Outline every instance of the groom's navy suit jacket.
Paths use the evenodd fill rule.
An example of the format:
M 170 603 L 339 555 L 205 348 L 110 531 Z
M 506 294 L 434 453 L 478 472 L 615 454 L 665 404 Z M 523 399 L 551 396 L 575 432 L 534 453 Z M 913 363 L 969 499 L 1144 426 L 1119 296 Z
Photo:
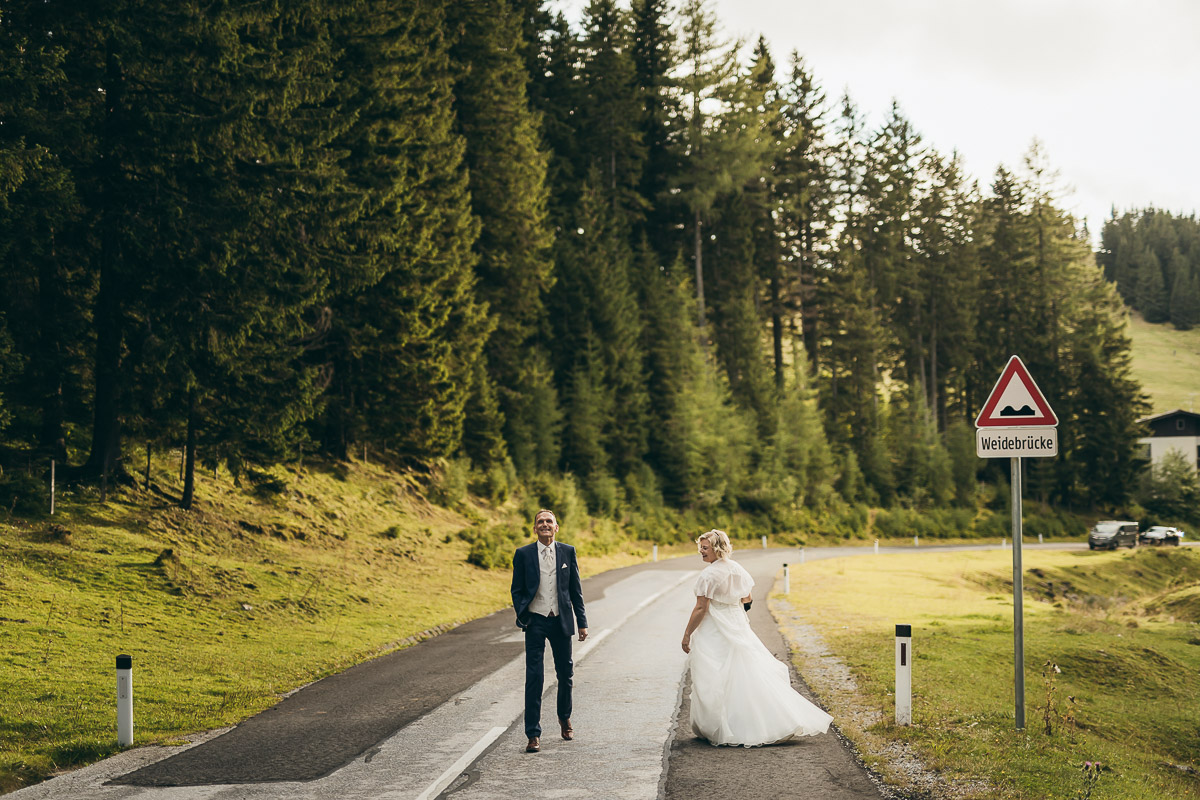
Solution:
M 565 634 L 569 637 L 575 633 L 575 622 L 581 628 L 588 628 L 587 624 L 580 577 L 575 550 L 572 546 L 555 541 L 558 606 L 558 618 Z M 511 591 L 518 626 L 523 629 L 529 624 L 528 607 L 535 596 L 540 582 L 540 571 L 538 559 L 538 541 L 515 550 Z

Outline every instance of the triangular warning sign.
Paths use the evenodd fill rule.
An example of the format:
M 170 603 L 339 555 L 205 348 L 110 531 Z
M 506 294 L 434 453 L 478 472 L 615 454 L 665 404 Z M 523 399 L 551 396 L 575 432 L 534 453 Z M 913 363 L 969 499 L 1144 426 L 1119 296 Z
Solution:
M 977 418 L 975 423 L 976 427 L 1011 427 L 1056 426 L 1059 421 L 1018 356 L 1012 355 Z

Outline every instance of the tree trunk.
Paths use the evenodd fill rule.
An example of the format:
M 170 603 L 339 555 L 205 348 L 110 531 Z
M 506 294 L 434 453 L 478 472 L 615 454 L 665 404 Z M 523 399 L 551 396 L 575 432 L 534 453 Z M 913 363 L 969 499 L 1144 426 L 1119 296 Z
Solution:
M 818 319 L 817 312 L 815 271 L 812 266 L 812 234 L 810 222 L 806 218 L 802 224 L 802 233 L 799 284 L 797 295 L 799 299 L 802 337 L 811 367 L 811 372 L 814 376 L 818 374 Z M 812 276 L 806 290 L 806 275 Z
M 123 77 L 116 56 L 110 53 L 107 61 L 105 78 L 106 118 L 102 133 L 106 153 L 102 191 L 108 196 L 101 206 L 99 262 L 99 282 L 94 315 L 96 331 L 94 421 L 90 455 L 81 470 L 84 477 L 99 477 L 115 467 L 118 477 L 125 477 L 120 451 L 121 431 L 119 412 L 120 362 L 123 334 L 121 323 L 122 296 L 119 278 L 116 210 L 119 206 L 116 189 L 119 180 L 116 145 L 122 135 L 120 119 L 123 96 Z
M 185 453 L 185 474 L 183 494 L 180 503 L 181 508 L 190 510 L 193 504 L 195 479 L 195 465 L 197 430 L 197 421 L 195 391 L 189 392 L 189 405 L 187 419 L 187 429 Z
M 706 319 L 702 264 L 702 223 L 700 213 L 697 209 L 694 216 L 694 255 L 696 288 L 698 308 L 698 324 L 702 332 L 706 324 Z
M 40 356 L 37 368 L 42 407 L 39 444 L 55 461 L 67 464 L 64 427 L 62 343 L 59 327 L 59 291 L 60 283 L 57 272 L 55 247 L 52 232 L 49 258 L 42 259 L 39 266 L 38 288 Z
M 782 390 L 784 386 L 783 341 L 783 324 L 781 302 L 780 280 L 778 264 L 776 264 L 770 280 L 771 302 L 771 313 L 774 355 L 774 371 L 776 388 Z

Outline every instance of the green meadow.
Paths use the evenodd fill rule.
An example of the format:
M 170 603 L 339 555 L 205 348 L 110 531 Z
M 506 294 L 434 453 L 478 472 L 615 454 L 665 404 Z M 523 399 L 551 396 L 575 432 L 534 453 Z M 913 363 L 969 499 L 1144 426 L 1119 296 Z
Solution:
M 1130 322 L 1134 376 L 1145 388 L 1153 407 L 1153 413 L 1160 413 L 1176 409 L 1195 411 L 1200 409 L 1200 328 L 1180 332 L 1168 324 L 1149 324 L 1136 312 L 1130 311 Z
M 856 691 L 821 676 L 813 656 L 797 655 L 797 666 L 836 712 L 852 701 L 866 706 L 872 714 L 836 719 L 867 761 L 893 784 L 915 789 L 911 775 L 892 767 L 895 742 L 908 743 L 925 766 L 942 774 L 961 797 L 1047 799 L 1086 797 L 1085 764 L 1099 761 L 1099 774 L 1090 797 L 1129 800 L 1200 797 L 1200 730 L 1195 723 L 1200 684 L 1200 553 L 1188 548 L 1142 549 L 1092 554 L 1029 550 L 1024 553 L 1026 729 L 1014 730 L 1011 551 L 868 556 L 812 562 L 793 572 L 784 613 L 813 626 L 854 675 Z M 894 624 L 913 625 L 913 725 L 894 724 Z

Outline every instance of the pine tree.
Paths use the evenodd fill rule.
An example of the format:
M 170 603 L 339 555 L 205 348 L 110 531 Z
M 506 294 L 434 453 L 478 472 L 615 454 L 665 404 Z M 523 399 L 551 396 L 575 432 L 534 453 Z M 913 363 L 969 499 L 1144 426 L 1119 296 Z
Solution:
M 702 228 L 718 197 L 744 184 L 761 170 L 769 157 L 770 142 L 760 129 L 759 109 L 752 104 L 756 94 L 748 74 L 741 71 L 738 59 L 739 44 L 721 40 L 717 23 L 705 0 L 687 0 L 681 12 L 683 29 L 680 64 L 683 73 L 680 78 L 681 104 L 686 121 L 683 132 L 684 156 L 681 174 L 676 178 L 681 198 L 690 211 L 698 320 L 702 329 L 706 325 L 707 311 L 704 289 L 703 242 Z
M 479 416 L 470 421 L 468 448 L 479 457 L 504 458 L 497 446 L 501 422 L 489 378 L 479 373 L 478 358 L 489 329 L 474 293 L 473 252 L 479 224 L 471 217 L 462 138 L 454 133 L 452 81 L 441 3 L 428 0 L 402 7 L 374 1 L 358 13 L 344 17 L 337 38 L 342 45 L 340 70 L 350 78 L 341 86 L 343 108 L 355 123 L 336 140 L 345 153 L 340 162 L 348 182 L 363 200 L 335 247 L 344 259 L 332 292 L 330 328 L 312 350 L 329 382 L 321 434 L 327 453 L 346 458 L 349 442 L 370 439 L 397 447 L 409 458 L 430 458 L 453 454 L 461 445 L 466 401 Z
M 678 150 L 672 140 L 676 134 L 677 121 L 681 117 L 678 98 L 674 93 L 673 73 L 675 66 L 674 38 L 670 29 L 667 0 L 632 0 L 633 30 L 630 51 L 634 66 L 634 81 L 641 107 L 637 118 L 641 142 L 645 155 L 638 186 L 642 209 L 642 223 L 635 229 L 633 241 L 647 240 L 662 261 L 669 262 L 681 248 L 682 242 L 676 231 L 682 224 L 684 208 L 669 195 L 670 183 L 680 170 Z
M 593 169 L 600 173 L 597 188 L 601 187 L 618 212 L 618 218 L 632 222 L 640 218 L 644 210 L 637 191 L 645 158 L 639 127 L 641 101 L 636 83 L 636 66 L 631 53 L 631 34 L 625 13 L 619 10 L 615 0 L 591 0 L 584 13 L 582 35 L 579 42 L 581 96 L 577 116 L 577 149 L 587 159 L 578 174 L 586 175 Z
M 601 420 L 606 467 L 609 463 L 617 476 L 623 478 L 637 467 L 647 448 L 646 416 L 647 402 L 641 345 L 641 324 L 630 276 L 632 257 L 610 201 L 595 183 L 604 180 L 600 171 L 594 168 L 584 188 L 568 233 L 559 242 L 557 259 L 561 272 L 551 298 L 553 339 L 552 348 L 560 375 L 569 377 L 570 386 L 585 385 L 612 398 L 596 406 L 607 413 Z M 581 374 L 578 360 L 584 352 L 597 363 L 584 363 Z M 571 456 L 572 446 L 564 442 L 564 460 Z M 600 463 L 590 456 L 585 460 L 590 464 Z M 578 390 L 572 388 L 572 397 L 578 400 Z M 572 430 L 568 411 L 568 433 Z
M 1166 321 L 1169 317 L 1169 300 L 1161 266 L 1157 256 L 1147 247 L 1135 260 L 1137 273 L 1136 308 L 1142 313 L 1147 322 L 1158 323 Z
M 520 380 L 522 356 L 544 320 L 544 297 L 553 281 L 550 248 L 554 239 L 547 223 L 546 155 L 539 147 L 537 121 L 528 104 L 522 24 L 507 0 L 474 0 L 447 4 L 446 30 L 453 33 L 450 51 L 457 75 L 454 91 L 459 131 L 465 140 L 472 208 L 481 225 L 476 247 L 479 298 L 487 303 L 494 332 L 487 338 L 486 353 L 489 374 L 495 384 L 506 423 L 505 436 L 510 448 L 528 450 L 531 443 L 515 440 L 521 431 L 533 430 L 538 421 L 524 418 L 532 406 Z
M 782 141 L 774 166 L 776 195 L 778 199 L 783 252 L 778 288 L 772 290 L 772 329 L 777 343 L 786 317 L 799 317 L 805 351 L 815 368 L 820 362 L 821 327 L 819 322 L 821 314 L 817 301 L 825 271 L 817 268 L 832 225 L 833 201 L 824 128 L 825 96 L 801 57 L 793 52 L 789 79 L 783 88 L 782 123 Z M 776 345 L 776 375 L 781 373 L 781 359 Z
M 1188 330 L 1200 324 L 1200 276 L 1190 271 L 1189 267 L 1182 267 L 1177 272 L 1170 300 L 1170 321 L 1177 330 Z

